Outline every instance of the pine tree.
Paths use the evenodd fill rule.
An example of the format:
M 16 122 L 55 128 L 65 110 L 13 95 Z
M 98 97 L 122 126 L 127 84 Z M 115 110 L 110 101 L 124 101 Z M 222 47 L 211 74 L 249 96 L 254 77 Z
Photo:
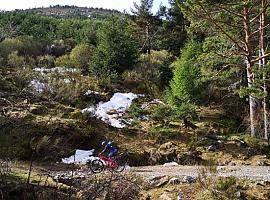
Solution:
M 268 28 L 265 26 L 260 28 L 260 16 L 266 11 L 269 6 L 270 2 L 268 1 L 263 4 L 263 0 L 246 0 L 242 1 L 238 0 L 232 2 L 225 0 L 220 1 L 198 0 L 193 0 L 183 1 L 177 0 L 178 4 L 182 9 L 186 16 L 191 22 L 191 30 L 196 31 L 196 28 L 204 27 L 204 30 L 208 29 L 208 33 L 222 34 L 233 43 L 234 53 L 242 56 L 245 66 L 247 77 L 247 87 L 249 91 L 250 126 L 251 136 L 259 135 L 260 129 L 260 122 L 259 118 L 260 102 L 255 91 L 261 90 L 255 87 L 258 77 L 256 74 L 256 63 L 264 58 L 268 57 L 270 53 L 265 53 L 264 55 L 258 56 L 257 51 L 259 47 L 257 38 L 260 38 L 261 30 Z
M 153 0 L 141 0 L 140 5 L 136 3 L 134 3 L 134 9 L 132 9 L 132 13 L 136 16 L 135 20 L 139 28 L 139 36 L 142 43 L 142 51 L 145 53 L 151 54 L 152 44 L 153 46 L 153 40 L 155 36 L 157 29 L 157 27 L 158 17 L 153 15 L 152 11 L 151 10 L 153 6 Z
M 191 103 L 195 102 L 199 99 L 200 95 L 199 89 L 200 83 L 200 70 L 194 63 L 194 61 L 200 52 L 200 44 L 194 41 L 189 41 L 182 50 L 182 55 L 181 53 L 180 59 L 176 60 L 175 67 L 173 78 L 170 84 L 170 94 L 168 97 L 169 102 L 173 105 L 180 106 L 185 103 Z
M 105 22 L 98 32 L 98 44 L 91 60 L 90 66 L 90 70 L 97 78 L 106 76 L 111 73 L 117 73 L 121 74 L 124 70 L 132 68 L 136 61 L 138 57 L 138 44 L 136 38 L 134 34 L 134 26 L 131 21 L 125 18 L 113 17 L 111 19 Z

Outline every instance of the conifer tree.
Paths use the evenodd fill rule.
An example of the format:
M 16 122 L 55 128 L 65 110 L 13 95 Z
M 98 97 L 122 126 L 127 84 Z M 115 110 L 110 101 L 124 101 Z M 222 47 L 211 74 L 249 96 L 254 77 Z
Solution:
M 269 6 L 270 2 L 262 0 L 241 0 L 231 1 L 223 0 L 219 1 L 201 0 L 190 0 L 184 1 L 178 0 L 177 3 L 182 9 L 186 16 L 191 22 L 191 26 L 194 32 L 198 28 L 204 27 L 205 32 L 220 34 L 224 35 L 229 41 L 233 43 L 233 53 L 242 56 L 245 69 L 246 69 L 247 88 L 249 99 L 250 121 L 250 131 L 252 136 L 256 136 L 260 134 L 260 101 L 257 97 L 257 92 L 261 93 L 261 85 L 257 86 L 257 81 L 259 77 L 256 73 L 256 66 L 257 62 L 269 56 L 270 54 L 265 52 L 264 55 L 258 56 L 259 43 L 258 39 L 262 33 L 262 30 L 266 29 L 269 26 L 260 26 L 260 16 L 266 11 Z

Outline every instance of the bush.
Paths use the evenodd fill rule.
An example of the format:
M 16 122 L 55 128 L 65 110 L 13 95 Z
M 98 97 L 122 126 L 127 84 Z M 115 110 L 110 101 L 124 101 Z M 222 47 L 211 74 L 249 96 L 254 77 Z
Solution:
M 58 40 L 54 40 L 51 46 L 51 51 L 52 55 L 57 57 L 71 52 L 71 50 L 75 47 L 75 43 L 74 39 L 70 38 L 69 39 L 65 39 L 65 40 L 62 39 Z
M 249 135 L 243 135 L 242 137 L 244 141 L 245 142 L 246 142 L 248 146 L 252 147 L 256 147 L 260 146 L 261 145 L 258 145 L 263 143 L 263 140 L 261 139 L 256 138 Z
M 70 59 L 69 56 L 70 55 L 64 55 L 62 56 L 61 56 L 57 58 L 56 58 L 55 62 L 55 66 L 58 67 L 72 67 L 72 63 L 73 64 Z
M 194 104 L 188 103 L 183 103 L 177 107 L 174 107 L 174 113 L 173 115 L 175 119 L 181 119 L 188 118 L 193 119 L 196 115 L 196 111 L 195 107 L 196 108 Z
M 14 68 L 21 67 L 21 68 L 25 67 L 26 63 L 25 64 L 25 60 L 23 56 L 19 56 L 17 51 L 15 51 L 11 53 L 8 56 L 7 63 L 10 67 Z
M 136 65 L 133 70 L 126 71 L 122 76 L 125 82 L 129 83 L 133 82 L 137 82 L 140 86 L 140 87 L 144 87 L 146 90 L 145 92 L 149 93 L 155 96 L 161 96 L 164 89 L 168 86 L 170 81 L 172 77 L 172 70 L 170 67 L 171 61 L 172 63 L 173 58 L 167 51 L 163 50 L 164 51 L 152 51 L 150 55 L 148 54 L 142 54 L 139 59 L 138 63 Z
M 223 178 L 217 181 L 216 186 L 217 190 L 222 191 L 226 191 L 230 189 L 232 187 L 236 185 L 236 178 L 234 177 L 225 177 L 227 178 Z
M 43 96 L 52 100 L 58 101 L 64 104 L 81 107 L 82 106 L 86 106 L 84 101 L 82 100 L 85 100 L 84 93 L 88 90 L 96 87 L 95 82 L 91 77 L 87 76 L 82 76 L 78 73 L 70 73 L 72 74 L 67 74 L 63 75 L 59 74 L 47 74 L 47 77 L 42 79 L 42 77 L 37 77 L 39 81 L 44 84 L 44 88 L 42 92 L 36 92 Z
M 134 118 L 132 119 L 139 118 L 147 112 L 145 110 L 141 108 L 141 106 L 136 103 L 132 103 L 127 112 L 128 112 L 129 117 Z
M 6 80 L 11 84 L 7 87 L 10 88 L 14 88 L 14 90 L 18 92 L 18 90 L 22 90 L 29 86 L 30 81 L 33 80 L 33 72 L 32 68 L 26 65 L 23 66 L 23 68 L 20 64 L 19 66 L 13 69 L 12 72 L 12 76 L 7 79 Z
M 102 68 L 98 73 L 99 74 L 99 78 L 97 79 L 96 80 L 98 84 L 100 87 L 106 89 L 104 90 L 109 90 L 113 88 L 113 85 L 117 80 L 119 76 L 118 75 L 115 71 L 111 71 L 106 68 Z
M 81 183 L 82 187 L 85 188 L 82 193 L 84 199 L 98 199 L 102 197 L 102 199 L 109 200 L 130 199 L 130 200 L 134 199 L 138 199 L 143 183 L 141 179 L 137 177 L 132 174 L 123 174 L 123 175 L 115 173 L 109 173 L 109 174 L 98 176 L 92 176 L 93 178 L 88 179 L 85 181 Z
M 73 49 L 72 50 L 69 56 L 70 56 L 71 63 L 72 63 L 74 67 L 81 69 L 83 72 L 87 72 L 88 70 L 88 66 L 91 56 L 92 56 L 93 46 L 90 46 L 86 44 L 79 44 Z
M 1 42 L 0 45 L 1 53 L 2 57 L 7 58 L 8 55 L 13 52 L 16 51 L 18 52 L 18 55 L 23 56 L 31 56 L 35 57 L 41 55 L 43 52 L 43 44 L 36 40 L 32 37 L 28 36 L 19 36 L 21 37 L 12 38 L 8 38 Z
M 166 105 L 162 105 L 158 104 L 151 112 L 151 116 L 154 120 L 159 121 L 166 122 L 170 120 L 172 118 L 173 114 L 173 110 L 170 106 Z
M 54 64 L 55 58 L 53 56 L 49 55 L 45 55 L 43 56 L 38 56 L 37 59 L 38 67 L 51 68 L 55 67 L 54 66 Z
M 174 120 L 178 121 L 185 118 L 189 118 L 191 119 L 196 115 L 195 106 L 191 104 L 183 104 L 179 107 L 175 107 L 165 104 L 166 105 L 158 104 L 150 111 L 150 115 L 154 120 L 162 122 L 166 122 L 165 123 L 169 121 Z
M 24 67 L 27 65 L 32 67 L 36 65 L 36 61 L 35 58 L 40 55 L 43 54 L 44 46 L 42 43 L 36 40 L 29 36 L 19 36 L 21 37 L 12 38 L 8 38 L 1 42 L 0 45 L 0 56 L 1 64 L 4 65 L 8 65 L 11 67 Z
M 88 65 L 92 52 L 92 47 L 86 44 L 79 44 L 81 45 L 77 45 L 74 49 L 73 48 L 70 54 L 66 54 L 61 56 L 56 59 L 55 64 L 58 67 L 75 67 L 80 69 L 84 72 L 87 72 L 88 70 Z
M 217 168 L 215 160 L 209 160 L 205 165 L 205 166 L 199 168 L 198 175 L 198 181 L 199 183 L 205 191 L 209 191 L 208 195 L 208 199 L 222 199 L 226 200 L 239 199 L 239 197 L 237 197 L 237 194 L 238 190 L 241 194 L 243 188 L 242 183 L 244 182 L 240 182 L 234 177 L 218 177 L 217 174 Z

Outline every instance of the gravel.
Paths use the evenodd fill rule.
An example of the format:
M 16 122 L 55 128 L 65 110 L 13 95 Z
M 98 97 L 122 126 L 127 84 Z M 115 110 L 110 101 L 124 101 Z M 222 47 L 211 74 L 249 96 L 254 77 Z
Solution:
M 161 166 L 156 166 L 134 167 L 132 167 L 132 171 L 137 174 L 142 176 L 147 179 L 150 179 L 154 177 L 162 176 L 166 175 L 172 177 L 180 177 L 182 178 L 186 176 L 197 177 L 198 177 L 198 173 L 200 168 L 199 166 L 173 166 L 167 167 Z M 217 169 L 217 174 L 215 175 L 222 177 L 228 177 L 233 176 L 242 179 L 248 179 L 254 181 L 270 181 L 270 167 L 268 166 L 218 166 Z

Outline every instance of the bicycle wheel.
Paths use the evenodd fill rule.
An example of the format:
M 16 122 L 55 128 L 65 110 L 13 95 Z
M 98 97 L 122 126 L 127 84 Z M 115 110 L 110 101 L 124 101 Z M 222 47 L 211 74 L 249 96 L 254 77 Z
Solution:
M 125 169 L 127 162 L 127 161 L 120 159 L 115 161 L 116 165 L 113 169 L 113 170 L 117 172 L 121 172 Z
M 100 160 L 98 159 L 94 160 L 90 163 L 90 170 L 94 173 L 99 173 L 103 171 L 105 166 L 104 167 L 104 163 Z

